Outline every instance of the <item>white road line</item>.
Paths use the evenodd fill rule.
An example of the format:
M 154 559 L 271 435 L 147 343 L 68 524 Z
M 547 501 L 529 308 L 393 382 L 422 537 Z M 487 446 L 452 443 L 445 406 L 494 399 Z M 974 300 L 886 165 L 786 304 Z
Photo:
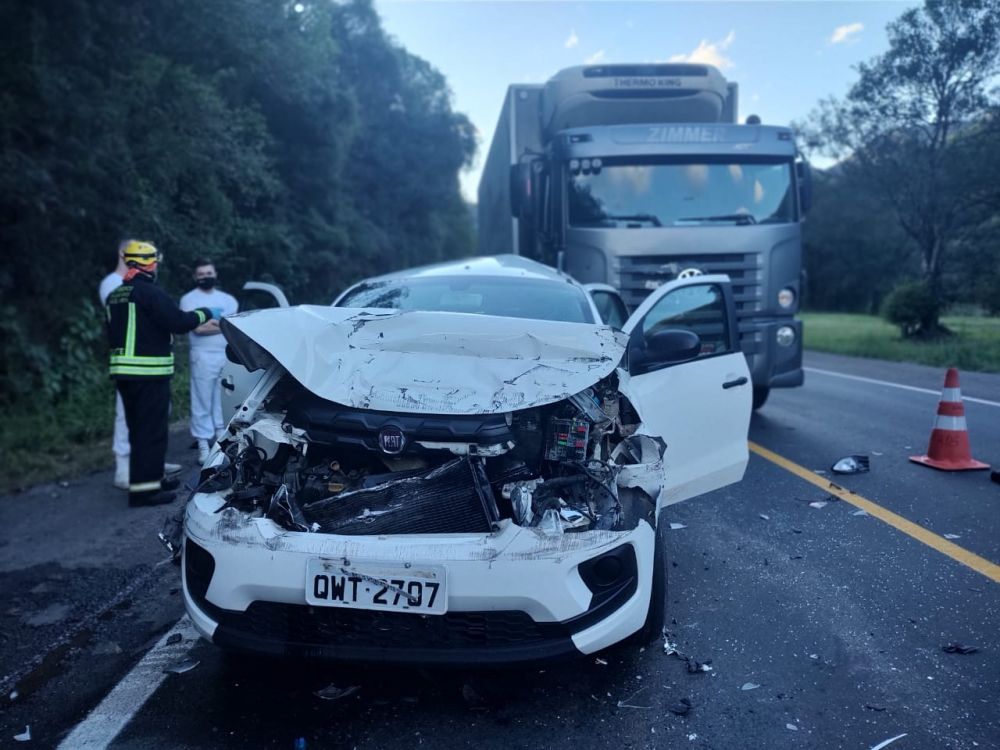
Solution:
M 899 389 L 939 396 L 941 395 L 941 391 L 922 388 L 897 383 L 841 373 L 812 367 L 802 367 L 807 372 L 816 373 L 851 380 L 892 387 Z M 1000 407 L 1000 402 L 963 396 L 963 401 L 971 402 L 996 407 Z
M 153 694 L 168 675 L 163 672 L 164 668 L 178 662 L 198 642 L 199 636 L 186 614 L 147 653 L 142 659 L 59 745 L 57 750 L 102 750 L 108 747 Z M 174 634 L 183 636 L 179 642 L 172 644 L 167 643 Z

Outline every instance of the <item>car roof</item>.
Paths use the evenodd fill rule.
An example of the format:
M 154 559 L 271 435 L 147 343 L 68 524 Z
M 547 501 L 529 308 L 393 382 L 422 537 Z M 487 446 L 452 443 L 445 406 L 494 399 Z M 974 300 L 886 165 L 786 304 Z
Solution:
M 502 254 L 491 256 L 481 256 L 411 268 L 362 280 L 365 284 L 405 279 L 468 276 L 483 276 L 521 278 L 527 278 L 575 283 L 569 276 L 551 267 L 522 256 L 511 254 Z

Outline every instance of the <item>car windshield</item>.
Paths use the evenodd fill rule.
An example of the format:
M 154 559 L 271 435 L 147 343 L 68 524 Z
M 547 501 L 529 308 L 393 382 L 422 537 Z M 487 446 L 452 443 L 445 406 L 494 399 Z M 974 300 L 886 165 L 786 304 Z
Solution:
M 720 225 L 743 225 L 794 222 L 794 204 L 791 186 L 791 167 L 789 163 L 717 163 L 689 162 L 681 163 L 605 165 L 599 173 L 571 174 L 569 178 L 569 218 L 571 226 L 591 228 Z
M 585 291 L 565 281 L 495 277 L 435 277 L 400 279 L 362 283 L 348 292 L 338 303 L 338 307 L 378 308 L 469 313 L 566 322 L 595 323 Z

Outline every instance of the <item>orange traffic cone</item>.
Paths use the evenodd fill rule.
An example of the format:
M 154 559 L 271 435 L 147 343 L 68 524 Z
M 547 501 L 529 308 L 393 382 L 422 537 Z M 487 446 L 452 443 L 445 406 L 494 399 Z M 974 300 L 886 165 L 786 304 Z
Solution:
M 930 439 L 927 455 L 909 457 L 912 461 L 945 471 L 988 469 L 989 465 L 975 460 L 972 458 L 957 368 L 948 368 L 935 423 Z

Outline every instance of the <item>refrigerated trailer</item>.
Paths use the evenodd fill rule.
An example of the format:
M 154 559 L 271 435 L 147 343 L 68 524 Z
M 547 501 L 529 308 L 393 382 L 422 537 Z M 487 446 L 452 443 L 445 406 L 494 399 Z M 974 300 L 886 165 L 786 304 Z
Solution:
M 755 407 L 762 405 L 771 388 L 802 385 L 801 323 L 794 318 L 800 302 L 802 262 L 801 221 L 811 202 L 811 170 L 798 151 L 790 128 L 762 125 L 755 116 L 738 125 L 738 87 L 712 66 L 693 64 L 576 66 L 561 71 L 544 84 L 514 84 L 509 87 L 479 185 L 478 202 L 479 253 L 518 253 L 558 266 L 584 284 L 611 284 L 631 310 L 638 306 L 653 289 L 674 278 L 695 274 L 727 274 L 733 282 L 741 345 L 752 373 Z

